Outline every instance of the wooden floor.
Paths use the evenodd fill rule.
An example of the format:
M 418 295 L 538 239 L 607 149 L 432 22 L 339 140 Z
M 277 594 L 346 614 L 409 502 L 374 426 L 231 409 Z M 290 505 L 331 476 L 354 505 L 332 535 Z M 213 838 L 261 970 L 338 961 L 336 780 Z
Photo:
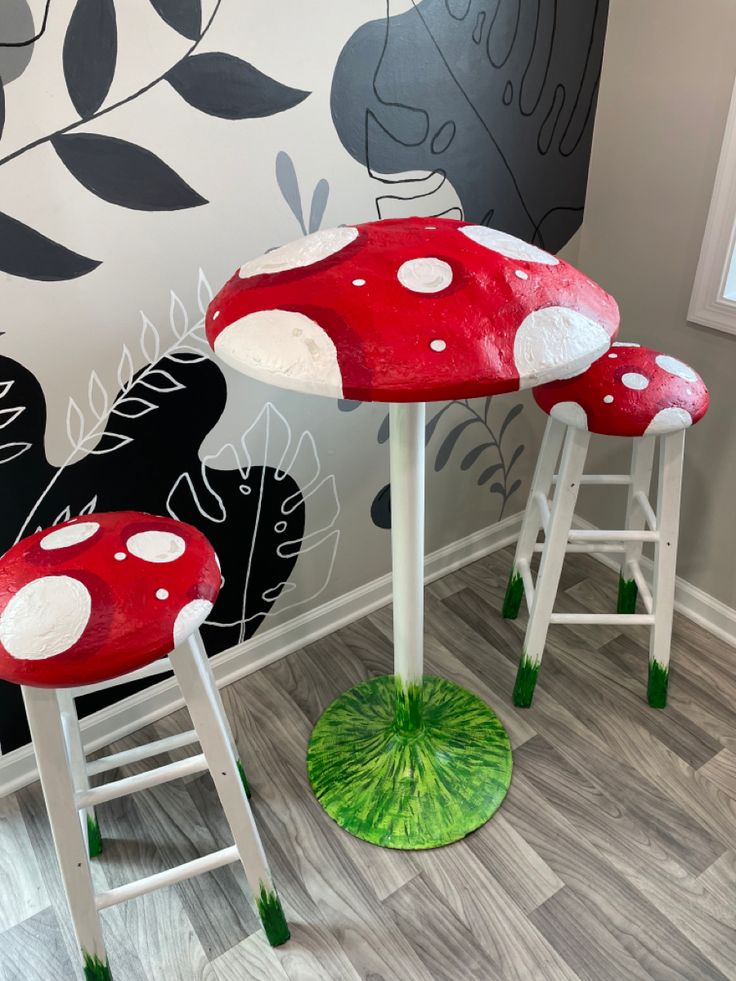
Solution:
M 643 628 L 553 627 L 532 709 L 513 710 L 510 698 L 524 621 L 504 622 L 498 615 L 511 556 L 503 551 L 436 582 L 427 592 L 427 671 L 451 677 L 486 698 L 503 720 L 514 743 L 514 775 L 508 798 L 492 821 L 459 844 L 426 853 L 395 853 L 354 840 L 331 823 L 309 793 L 303 760 L 311 725 L 336 694 L 368 676 L 391 671 L 390 610 L 383 610 L 231 686 L 223 692 L 254 789 L 254 805 L 292 929 L 292 942 L 275 951 L 267 946 L 246 898 L 243 876 L 232 867 L 125 904 L 103 914 L 115 981 L 331 981 L 410 981 L 478 979 L 628 981 L 639 979 L 736 979 L 736 652 L 681 617 L 676 619 L 668 710 L 655 712 L 645 705 L 646 634 Z M 39 786 L 0 802 L 0 977 L 4 981 L 70 981 L 79 976 Z M 107 846 L 94 871 L 100 886 L 112 886 L 229 843 L 209 776 L 199 776 L 100 807 L 99 815 Z M 574 557 L 567 564 L 557 609 L 611 610 L 616 577 L 589 558 Z M 116 751 L 181 729 L 187 722 L 182 711 L 113 746 Z

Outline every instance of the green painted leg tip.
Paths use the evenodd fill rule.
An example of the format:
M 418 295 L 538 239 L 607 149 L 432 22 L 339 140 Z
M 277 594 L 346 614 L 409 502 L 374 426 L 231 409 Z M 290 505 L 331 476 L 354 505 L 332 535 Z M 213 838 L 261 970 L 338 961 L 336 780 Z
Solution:
M 280 946 L 290 939 L 290 932 L 283 911 L 280 900 L 275 890 L 270 890 L 262 883 L 256 902 L 259 914 L 266 936 L 271 946 Z
M 86 981 L 113 981 L 110 969 L 106 961 L 104 962 L 97 957 L 83 952 L 84 976 Z
M 522 578 L 518 573 L 513 572 L 510 578 L 505 595 L 502 610 L 502 617 L 508 619 L 517 619 L 524 593 L 524 587 Z
M 252 796 L 252 792 L 243 766 L 240 760 L 237 760 L 237 765 L 240 776 L 246 795 L 246 797 L 250 800 Z
M 509 738 L 497 716 L 479 697 L 446 679 L 425 675 L 421 693 L 421 726 L 413 731 L 401 730 L 396 719 L 397 704 L 395 675 L 376 677 L 343 693 L 325 710 L 313 729 L 307 753 L 308 776 L 318 802 L 338 825 L 356 837 L 383 847 L 412 850 L 434 848 L 462 839 L 488 821 L 502 803 L 511 781 L 512 761 Z
M 103 853 L 103 846 L 102 839 L 97 821 L 87 815 L 88 849 L 89 857 L 94 858 Z
M 655 708 L 661 709 L 665 708 L 667 704 L 668 684 L 668 668 L 661 665 L 656 661 L 650 661 L 649 666 L 648 686 L 647 693 L 649 706 Z
M 528 659 L 526 655 L 523 655 L 518 669 L 513 692 L 513 704 L 517 707 L 526 708 L 531 706 L 540 668 L 540 662 L 533 663 Z
M 400 678 L 396 678 L 396 715 L 395 719 L 397 731 L 406 733 L 419 731 L 422 723 L 422 684 L 416 684 L 404 685 Z
M 636 610 L 638 591 L 637 583 L 633 580 L 627 580 L 620 576 L 619 578 L 617 612 L 620 614 L 634 614 Z

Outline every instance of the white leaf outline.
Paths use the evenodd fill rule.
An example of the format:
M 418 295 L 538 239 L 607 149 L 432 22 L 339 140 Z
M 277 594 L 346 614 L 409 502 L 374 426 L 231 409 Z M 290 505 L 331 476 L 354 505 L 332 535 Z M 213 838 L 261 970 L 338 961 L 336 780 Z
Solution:
M 156 328 L 143 311 L 140 311 L 142 320 L 142 327 L 140 339 L 140 347 L 146 361 L 150 364 L 154 364 L 159 360 L 160 350 L 160 336 Z
M 181 300 L 172 289 L 170 293 L 169 321 L 172 332 L 179 341 L 184 338 L 188 332 L 189 328 L 189 317 L 185 307 Z
M 66 423 L 67 435 L 74 451 L 78 450 L 85 437 L 84 429 L 85 425 L 85 417 L 74 398 L 70 396 L 68 402 L 66 417 Z
M 206 316 L 207 310 L 213 298 L 213 291 L 206 277 L 202 268 L 200 266 L 198 275 L 197 296 L 199 310 L 202 317 L 202 323 Z
M 124 344 L 122 350 L 121 357 L 118 368 L 117 376 L 120 390 L 125 392 L 132 382 L 134 374 L 134 368 L 132 356 L 126 344 Z
M 153 368 L 147 374 L 145 378 L 141 377 L 140 381 L 143 386 L 153 391 L 163 394 L 185 389 L 185 386 L 164 369 L 158 368 Z M 156 380 L 160 377 L 165 378 L 168 383 L 166 387 L 162 387 L 161 384 L 157 385 L 152 382 L 152 379 Z
M 157 409 L 159 406 L 139 396 L 127 396 L 127 397 L 117 400 L 110 414 L 116 414 L 128 419 L 137 419 Z M 142 410 L 137 412 L 125 412 L 121 411 L 121 406 L 129 406 L 137 403 L 143 406 Z
M 96 493 L 93 498 L 79 511 L 79 516 L 92 514 L 95 511 L 97 504 L 98 497 Z
M 0 409 L 0 430 L 11 424 L 25 411 L 26 406 L 16 406 L 5 409 Z M 7 416 L 3 422 L 2 419 L 6 416 Z
M 14 379 L 11 380 L 0 382 L 0 398 L 5 397 L 14 383 Z
M 33 446 L 30 442 L 9 442 L 4 444 L 0 445 L 0 465 L 11 462 L 19 457 Z M 19 448 L 9 456 L 3 457 L 3 451 L 12 448 Z
M 99 421 L 106 417 L 109 411 L 109 401 L 108 394 L 96 371 L 92 369 L 88 385 L 88 399 L 91 411 L 97 419 Z M 96 404 L 96 400 L 100 401 L 100 408 Z

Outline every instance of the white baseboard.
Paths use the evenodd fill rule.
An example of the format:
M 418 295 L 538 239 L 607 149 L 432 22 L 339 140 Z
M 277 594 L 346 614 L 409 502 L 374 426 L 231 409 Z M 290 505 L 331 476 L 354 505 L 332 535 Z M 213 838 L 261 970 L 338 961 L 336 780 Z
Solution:
M 675 592 L 675 609 L 687 618 L 701 626 L 710 633 L 736 648 L 736 610 L 730 607 L 681 578 L 677 576 Z M 621 563 L 606 553 L 590 553 L 597 559 L 607 566 L 618 571 Z M 653 569 L 651 560 L 642 557 L 641 567 L 648 584 L 652 585 Z M 587 530 L 595 529 L 595 525 L 577 516 L 573 522 L 577 528 Z
M 211 663 L 219 686 L 226 685 L 323 637 L 391 602 L 391 574 L 387 574 L 273 628 L 260 631 L 251 639 L 214 656 Z M 86 749 L 92 752 L 182 707 L 183 701 L 173 677 L 169 678 L 85 718 L 81 724 Z M 521 512 L 428 554 L 425 561 L 425 581 L 430 582 L 515 541 L 521 521 Z M 33 748 L 29 745 L 0 757 L 0 797 L 13 792 L 37 779 Z

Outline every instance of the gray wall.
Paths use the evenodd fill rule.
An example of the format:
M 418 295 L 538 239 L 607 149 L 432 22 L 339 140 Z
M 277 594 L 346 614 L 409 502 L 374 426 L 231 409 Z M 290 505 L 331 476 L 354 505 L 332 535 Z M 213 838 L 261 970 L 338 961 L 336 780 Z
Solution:
M 734 437 L 734 410 L 736 406 L 736 336 L 687 323 L 686 316 L 736 71 L 736 4 L 731 0 L 708 0 L 695 4 L 687 0 L 611 0 L 607 40 L 595 129 L 586 212 L 579 243 L 579 265 L 617 297 L 622 313 L 622 339 L 638 340 L 689 362 L 703 375 L 713 398 L 709 414 L 688 436 L 678 573 L 686 580 L 732 607 L 736 606 L 736 518 L 733 511 L 736 482 L 736 441 Z M 610 521 L 610 500 L 587 497 L 581 513 L 600 526 Z M 596 463 L 619 462 L 621 456 L 606 442 L 596 447 Z

